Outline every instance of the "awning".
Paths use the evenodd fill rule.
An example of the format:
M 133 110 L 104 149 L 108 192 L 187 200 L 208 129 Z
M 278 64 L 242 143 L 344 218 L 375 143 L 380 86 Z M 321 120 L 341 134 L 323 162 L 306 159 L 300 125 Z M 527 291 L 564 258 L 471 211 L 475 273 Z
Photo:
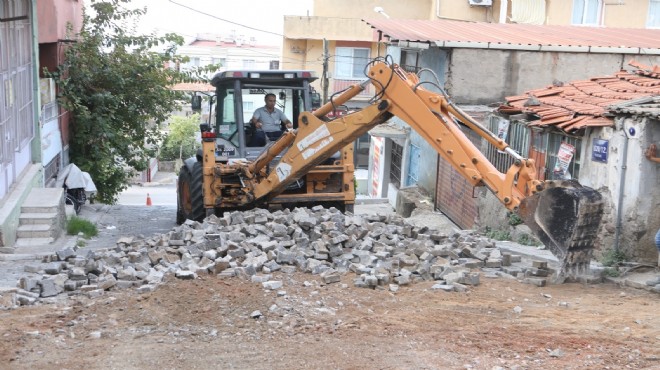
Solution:
M 375 137 L 394 138 L 405 139 L 408 135 L 408 130 L 392 124 L 381 124 L 370 130 L 369 133 L 370 135 Z

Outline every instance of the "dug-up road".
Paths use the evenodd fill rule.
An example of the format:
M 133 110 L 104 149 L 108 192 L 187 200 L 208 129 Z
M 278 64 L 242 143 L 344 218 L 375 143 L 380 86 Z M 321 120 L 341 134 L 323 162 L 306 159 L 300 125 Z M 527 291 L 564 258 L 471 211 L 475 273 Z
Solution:
M 434 282 L 424 282 L 402 287 L 398 290 L 354 288 L 351 274 L 342 275 L 341 282 L 325 285 L 317 276 L 300 272 L 289 273 L 275 272 L 273 278 L 284 282 L 279 291 L 264 290 L 263 285 L 239 279 L 202 275 L 194 280 L 179 280 L 171 276 L 153 292 L 140 294 L 132 290 L 107 291 L 105 295 L 92 299 L 80 295 L 44 304 L 0 312 L 0 369 L 619 369 L 660 369 L 660 299 L 657 293 L 609 284 L 586 285 L 575 283 L 538 287 L 521 283 L 514 279 L 481 277 L 481 283 L 462 293 L 430 289 Z M 109 209 L 86 209 L 105 214 L 106 224 L 100 223 L 101 236 L 87 247 L 93 248 L 123 233 L 165 232 L 173 226 L 173 206 L 114 206 Z M 165 230 L 151 230 L 147 226 L 157 224 Z M 417 215 L 421 222 L 430 218 Z M 138 212 L 139 218 L 128 215 Z

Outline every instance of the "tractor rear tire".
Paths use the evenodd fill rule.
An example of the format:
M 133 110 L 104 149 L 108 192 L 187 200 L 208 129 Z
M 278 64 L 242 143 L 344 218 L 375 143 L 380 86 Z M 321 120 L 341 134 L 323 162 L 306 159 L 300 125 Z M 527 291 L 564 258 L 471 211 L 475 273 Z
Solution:
M 203 202 L 202 183 L 202 164 L 196 161 L 191 170 L 185 165 L 181 167 L 177 188 L 177 213 L 176 220 L 177 224 L 183 224 L 187 219 L 201 222 L 204 220 L 206 213 Z

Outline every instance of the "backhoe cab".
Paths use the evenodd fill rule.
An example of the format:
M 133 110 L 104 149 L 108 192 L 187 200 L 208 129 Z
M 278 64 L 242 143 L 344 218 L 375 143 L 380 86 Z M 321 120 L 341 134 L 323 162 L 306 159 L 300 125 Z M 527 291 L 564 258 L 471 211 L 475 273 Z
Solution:
M 255 130 L 249 123 L 254 111 L 263 106 L 265 94 L 272 93 L 277 97 L 276 108 L 282 111 L 293 124 L 293 130 L 298 129 L 301 113 L 318 108 L 319 97 L 310 84 L 317 79 L 314 72 L 301 70 L 291 71 L 268 70 L 264 71 L 226 71 L 216 74 L 211 83 L 215 89 L 209 122 L 199 125 L 205 154 L 186 160 L 180 171 L 177 187 L 177 223 L 181 224 L 187 219 L 200 221 L 210 214 L 220 214 L 224 211 L 246 209 L 257 207 L 283 207 L 324 205 L 352 211 L 355 198 L 353 150 L 352 142 L 341 148 L 307 173 L 287 186 L 283 191 L 267 199 L 252 202 L 246 194 L 244 176 L 235 169 L 253 161 L 265 151 L 270 151 L 274 143 L 267 141 L 265 146 L 251 146 Z M 264 175 L 272 171 L 272 163 L 266 163 L 261 169 Z M 268 161 L 276 163 L 283 153 L 278 153 Z

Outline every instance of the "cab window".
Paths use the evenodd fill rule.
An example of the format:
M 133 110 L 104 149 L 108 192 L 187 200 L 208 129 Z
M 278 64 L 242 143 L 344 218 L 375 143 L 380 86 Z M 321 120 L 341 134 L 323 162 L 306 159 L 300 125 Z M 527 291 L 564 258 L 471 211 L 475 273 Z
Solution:
M 217 126 L 217 133 L 220 137 L 229 141 L 237 147 L 239 146 L 239 139 L 236 120 L 235 121 L 234 106 L 234 90 L 232 89 L 225 90 L 226 96 L 219 96 L 218 103 L 216 106 Z

